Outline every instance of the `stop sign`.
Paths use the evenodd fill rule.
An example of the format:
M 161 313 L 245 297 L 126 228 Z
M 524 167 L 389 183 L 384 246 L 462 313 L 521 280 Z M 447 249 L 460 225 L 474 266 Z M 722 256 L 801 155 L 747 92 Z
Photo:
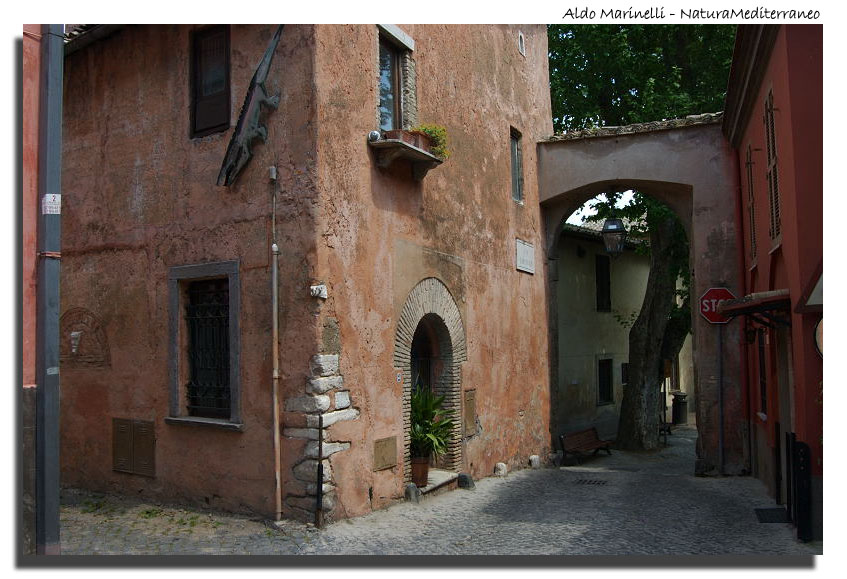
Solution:
M 700 297 L 699 304 L 700 312 L 706 320 L 713 324 L 721 324 L 728 323 L 730 319 L 718 313 L 717 309 L 720 303 L 726 300 L 735 299 L 735 295 L 726 288 L 721 287 L 719 288 L 710 288 Z

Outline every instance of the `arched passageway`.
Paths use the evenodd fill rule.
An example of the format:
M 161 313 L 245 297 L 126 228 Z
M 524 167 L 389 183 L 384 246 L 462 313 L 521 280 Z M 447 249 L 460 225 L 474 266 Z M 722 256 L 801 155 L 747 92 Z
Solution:
M 602 192 L 634 188 L 665 203 L 680 217 L 690 241 L 690 253 L 695 393 L 697 399 L 698 451 L 696 472 L 738 474 L 746 471 L 747 457 L 743 392 L 737 377 L 742 376 L 738 332 L 727 332 L 709 323 L 698 313 L 697 299 L 710 287 L 726 287 L 739 296 L 740 260 L 735 227 L 737 210 L 734 193 L 738 183 L 738 170 L 735 158 L 720 129 L 721 114 L 621 127 L 610 127 L 555 136 L 538 144 L 540 201 L 545 224 L 545 242 L 548 265 L 551 352 L 558 352 L 556 288 L 569 280 L 558 274 L 557 245 L 565 219 L 585 202 Z M 551 384 L 559 384 L 558 359 L 551 357 Z
M 410 405 L 412 388 L 418 380 L 424 385 L 432 388 L 437 394 L 445 396 L 444 409 L 454 410 L 454 427 L 447 451 L 437 464 L 442 469 L 458 472 L 462 465 L 461 422 L 459 418 L 461 410 L 461 380 L 460 365 L 467 359 L 464 327 L 458 307 L 446 286 L 436 278 L 425 278 L 413 288 L 405 302 L 396 328 L 394 358 L 395 366 L 402 370 L 403 389 L 404 459 L 404 480 L 410 480 L 411 472 L 409 451 Z

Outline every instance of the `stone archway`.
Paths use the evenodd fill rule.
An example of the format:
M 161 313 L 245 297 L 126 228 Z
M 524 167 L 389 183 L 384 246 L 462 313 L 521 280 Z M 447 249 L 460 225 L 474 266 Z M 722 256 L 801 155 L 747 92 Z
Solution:
M 467 359 L 464 327 L 458 307 L 446 286 L 438 278 L 426 278 L 414 287 L 407 298 L 398 321 L 395 337 L 394 364 L 402 373 L 403 380 L 404 470 L 404 481 L 410 480 L 411 474 L 409 449 L 410 415 L 410 404 L 412 388 L 412 351 L 415 334 L 421 324 L 425 324 L 426 333 L 431 337 L 438 360 L 437 370 L 432 377 L 432 387 L 440 395 L 445 395 L 445 408 L 454 410 L 454 425 L 451 440 L 441 465 L 447 470 L 458 471 L 463 463 L 461 437 L 461 377 L 460 366 Z
M 736 203 L 734 193 L 738 183 L 737 160 L 721 132 L 721 115 L 717 114 L 621 127 L 605 127 L 555 136 L 538 144 L 539 196 L 546 229 L 545 248 L 551 271 L 556 270 L 556 248 L 563 221 L 585 201 L 609 189 L 635 188 L 665 203 L 680 217 L 689 239 L 692 274 L 695 392 L 697 401 L 698 453 L 697 473 L 739 474 L 746 469 L 744 401 L 740 384 L 722 378 L 740 375 L 740 346 L 738 332 L 724 332 L 723 345 L 719 344 L 718 330 L 696 313 L 696 299 L 710 287 L 726 287 L 739 296 L 741 258 L 736 230 Z M 556 329 L 556 284 L 566 282 L 551 274 L 548 294 L 551 352 L 558 351 Z M 556 356 L 551 359 L 551 384 L 559 382 Z

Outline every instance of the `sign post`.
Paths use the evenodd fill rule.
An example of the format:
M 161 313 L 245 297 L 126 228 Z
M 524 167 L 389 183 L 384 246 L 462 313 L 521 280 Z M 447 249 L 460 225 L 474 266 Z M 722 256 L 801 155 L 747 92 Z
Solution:
M 711 324 L 718 324 L 717 357 L 718 379 L 719 439 L 719 473 L 724 474 L 724 440 L 723 385 L 722 353 L 723 345 L 723 324 L 727 324 L 731 320 L 718 312 L 718 307 L 723 301 L 735 299 L 734 294 L 728 289 L 724 287 L 710 288 L 699 298 L 699 307 L 701 315 Z

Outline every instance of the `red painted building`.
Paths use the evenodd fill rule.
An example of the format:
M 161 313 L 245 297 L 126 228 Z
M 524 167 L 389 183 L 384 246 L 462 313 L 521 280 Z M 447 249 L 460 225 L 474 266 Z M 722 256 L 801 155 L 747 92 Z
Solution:
M 22 106 L 24 117 L 22 127 L 22 176 L 23 186 L 21 202 L 22 214 L 22 305 L 21 346 L 22 359 L 23 465 L 23 549 L 25 554 L 35 553 L 35 403 L 36 381 L 35 346 L 36 338 L 36 277 L 38 174 L 38 161 L 39 107 L 41 48 L 41 24 L 24 24 L 23 29 L 23 63 Z
M 784 504 L 802 539 L 822 538 L 822 483 L 823 461 L 822 428 L 822 344 L 815 338 L 822 326 L 822 25 L 751 25 L 738 28 L 726 102 L 723 130 L 738 155 L 740 176 L 737 206 L 739 252 L 743 251 L 743 298 L 725 304 L 722 311 L 736 318 L 732 325 L 741 333 L 750 431 L 749 448 L 752 474 L 763 481 L 778 504 Z

